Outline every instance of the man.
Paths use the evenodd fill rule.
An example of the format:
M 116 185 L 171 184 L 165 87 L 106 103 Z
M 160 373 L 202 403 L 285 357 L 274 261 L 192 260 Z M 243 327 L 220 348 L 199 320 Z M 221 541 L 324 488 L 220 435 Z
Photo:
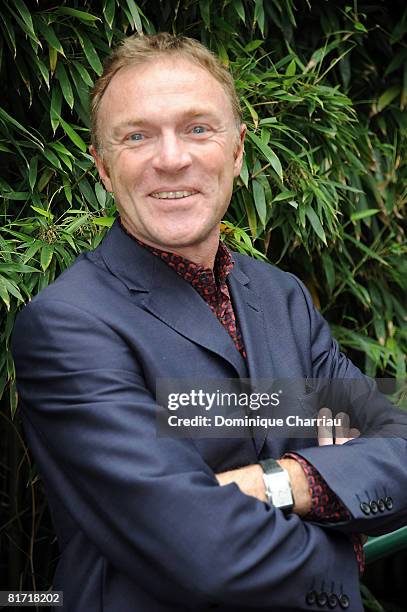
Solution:
M 156 382 L 161 379 L 229 379 L 340 378 L 364 380 L 360 372 L 341 354 L 303 285 L 293 276 L 239 254 L 231 254 L 219 241 L 219 225 L 231 198 L 233 179 L 240 173 L 245 133 L 231 76 L 203 46 L 191 39 L 163 35 L 128 38 L 110 58 L 92 94 L 92 154 L 106 189 L 114 193 L 120 216 L 96 251 L 80 256 L 74 265 L 23 310 L 17 321 L 13 342 L 22 412 L 27 437 L 45 483 L 61 551 L 53 588 L 64 590 L 65 608 L 68 612 L 203 610 L 318 610 L 322 608 L 362 610 L 358 584 L 358 562 L 362 564 L 359 533 L 378 533 L 398 528 L 407 517 L 406 440 L 357 438 L 342 444 L 318 444 L 318 438 L 303 440 L 261 436 L 220 439 L 158 437 L 156 425 Z M 275 489 L 275 476 L 283 482 Z

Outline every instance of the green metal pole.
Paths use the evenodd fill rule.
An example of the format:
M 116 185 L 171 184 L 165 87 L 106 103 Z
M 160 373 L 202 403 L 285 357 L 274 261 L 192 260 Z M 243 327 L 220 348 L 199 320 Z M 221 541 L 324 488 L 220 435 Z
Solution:
M 402 549 L 407 548 L 407 525 L 393 532 L 377 537 L 371 537 L 365 545 L 364 548 L 366 556 L 366 563 L 372 563 L 377 560 L 388 556 Z

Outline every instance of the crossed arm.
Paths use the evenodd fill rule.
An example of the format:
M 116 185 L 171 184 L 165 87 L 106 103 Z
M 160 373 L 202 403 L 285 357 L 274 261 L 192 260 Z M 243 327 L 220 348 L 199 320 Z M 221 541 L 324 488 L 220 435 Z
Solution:
M 234 482 L 244 494 L 254 497 L 262 501 L 267 501 L 263 477 L 263 471 L 260 464 L 255 464 L 217 474 L 216 477 L 220 485 L 224 486 Z M 293 512 L 299 516 L 304 517 L 311 511 L 312 501 L 312 495 L 306 474 L 298 461 L 293 458 L 282 458 L 277 461 L 288 473 L 293 494 L 294 502 Z M 330 428 L 320 427 L 318 431 L 318 442 L 319 446 L 325 446 L 335 444 L 343 444 L 348 441 L 359 435 L 358 430 L 350 430 L 346 428 L 346 414 L 342 416 L 343 427 L 335 427 L 335 432 Z M 322 412 L 328 410 L 324 408 L 319 412 L 322 417 Z

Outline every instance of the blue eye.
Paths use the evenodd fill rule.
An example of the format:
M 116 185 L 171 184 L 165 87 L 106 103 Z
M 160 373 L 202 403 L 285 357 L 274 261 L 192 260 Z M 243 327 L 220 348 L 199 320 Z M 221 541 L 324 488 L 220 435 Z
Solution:
M 135 141 L 139 141 L 142 140 L 143 136 L 141 133 L 134 133 L 129 136 L 129 140 Z
M 193 127 L 192 131 L 193 131 L 194 134 L 201 134 L 205 132 L 206 130 L 207 129 L 203 126 L 198 126 L 200 125 Z

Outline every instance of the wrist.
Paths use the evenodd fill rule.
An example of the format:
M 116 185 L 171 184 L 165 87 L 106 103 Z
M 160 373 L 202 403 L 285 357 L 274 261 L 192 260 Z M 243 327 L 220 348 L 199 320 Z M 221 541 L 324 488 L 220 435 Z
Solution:
M 294 505 L 292 511 L 293 512 L 302 517 L 306 516 L 311 511 L 312 505 L 312 498 L 311 493 L 306 475 L 300 464 L 294 459 L 290 459 L 279 459 L 278 464 L 285 469 L 288 473 L 292 490 L 293 491 Z

